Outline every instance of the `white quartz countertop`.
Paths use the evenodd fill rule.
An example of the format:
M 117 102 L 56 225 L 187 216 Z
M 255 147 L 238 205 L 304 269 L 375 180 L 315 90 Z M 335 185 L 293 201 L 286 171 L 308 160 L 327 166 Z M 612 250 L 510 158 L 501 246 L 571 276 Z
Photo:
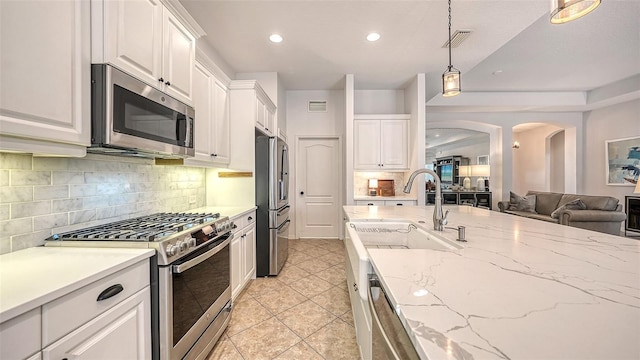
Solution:
M 257 209 L 257 206 L 209 206 L 207 207 L 203 207 L 191 210 L 188 212 L 198 212 L 215 213 L 219 213 L 223 216 L 227 216 L 231 218 L 249 213 Z
M 0 322 L 3 322 L 55 299 L 154 255 L 156 250 L 148 249 L 88 248 L 35 247 L 0 255 Z
M 368 249 L 370 260 L 420 355 L 424 358 L 439 359 L 640 359 L 640 241 L 466 206 L 450 206 L 449 226 L 465 225 L 467 242 L 462 250 L 422 250 Z M 433 207 L 407 207 L 345 206 L 344 210 L 350 221 L 371 220 L 408 220 L 423 223 L 425 229 L 432 229 Z M 456 230 L 445 229 L 443 235 L 452 240 L 456 238 Z

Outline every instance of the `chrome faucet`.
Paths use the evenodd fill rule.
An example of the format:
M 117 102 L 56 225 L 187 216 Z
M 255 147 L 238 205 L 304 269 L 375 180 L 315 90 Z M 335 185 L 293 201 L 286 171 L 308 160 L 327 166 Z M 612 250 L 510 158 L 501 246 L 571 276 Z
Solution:
M 411 174 L 409 179 L 403 190 L 404 193 L 410 193 L 413 183 L 417 175 L 425 173 L 429 174 L 434 177 L 435 183 L 435 206 L 433 216 L 434 230 L 439 231 L 443 231 L 444 227 L 447 223 L 447 216 L 449 212 L 448 209 L 443 216 L 442 207 L 442 199 L 441 181 L 439 177 L 433 170 L 427 169 L 420 169 L 415 171 Z

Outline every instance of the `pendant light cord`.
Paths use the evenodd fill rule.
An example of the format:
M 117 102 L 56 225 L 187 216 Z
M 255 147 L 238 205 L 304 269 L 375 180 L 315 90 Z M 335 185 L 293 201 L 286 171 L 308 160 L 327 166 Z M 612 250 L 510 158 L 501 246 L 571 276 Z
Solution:
M 451 0 L 448 0 L 448 40 L 449 60 L 449 64 L 448 68 L 450 72 L 452 67 L 451 60 Z

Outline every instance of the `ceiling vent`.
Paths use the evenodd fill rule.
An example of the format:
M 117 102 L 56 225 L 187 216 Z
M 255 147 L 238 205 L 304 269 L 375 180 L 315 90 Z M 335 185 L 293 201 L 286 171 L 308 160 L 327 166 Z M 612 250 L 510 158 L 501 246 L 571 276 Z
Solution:
M 308 112 L 327 112 L 327 101 L 325 100 L 318 100 L 314 101 L 312 100 L 308 102 Z
M 454 48 L 458 47 L 458 46 L 472 34 L 472 30 L 456 30 L 451 36 L 451 47 Z M 450 41 L 446 41 L 442 46 L 442 48 L 448 48 L 449 42 Z

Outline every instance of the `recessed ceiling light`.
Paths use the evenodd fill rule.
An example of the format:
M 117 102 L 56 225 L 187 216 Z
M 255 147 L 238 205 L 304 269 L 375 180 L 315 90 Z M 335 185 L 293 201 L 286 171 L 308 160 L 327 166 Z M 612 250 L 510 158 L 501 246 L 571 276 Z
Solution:
M 491 73 L 494 75 L 499 75 L 503 73 L 503 71 L 501 70 L 497 70 Z
M 283 41 L 283 37 L 281 35 L 277 34 L 274 33 L 269 36 L 269 40 L 274 43 L 279 43 Z
M 380 39 L 381 35 L 379 33 L 373 32 L 371 33 L 369 33 L 366 37 L 367 40 L 371 42 L 374 42 Z

